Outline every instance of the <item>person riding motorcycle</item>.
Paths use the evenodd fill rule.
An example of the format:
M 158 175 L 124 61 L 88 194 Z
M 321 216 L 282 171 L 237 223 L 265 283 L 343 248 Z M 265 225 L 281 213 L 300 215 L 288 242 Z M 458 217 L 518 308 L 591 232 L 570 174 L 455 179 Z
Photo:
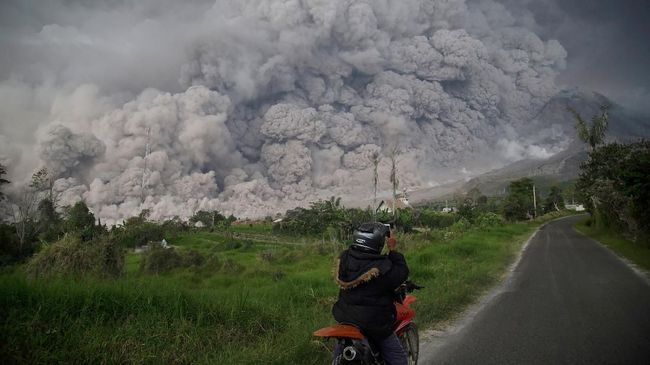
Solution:
M 390 365 L 407 364 L 407 358 L 398 338 L 393 331 L 396 319 L 395 298 L 395 290 L 408 278 L 409 270 L 403 255 L 396 251 L 396 239 L 390 235 L 390 228 L 379 222 L 369 222 L 361 225 L 354 231 L 352 245 L 340 255 L 335 268 L 335 279 L 340 288 L 338 300 L 334 305 L 332 311 L 334 317 L 338 322 L 356 325 L 379 349 L 385 362 Z M 389 250 L 387 255 L 381 255 L 385 243 Z

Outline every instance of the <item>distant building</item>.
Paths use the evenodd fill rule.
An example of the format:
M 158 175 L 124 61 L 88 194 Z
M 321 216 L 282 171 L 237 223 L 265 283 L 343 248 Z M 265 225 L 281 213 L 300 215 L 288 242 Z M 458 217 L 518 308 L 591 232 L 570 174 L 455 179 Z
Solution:
M 565 207 L 566 209 L 575 211 L 580 212 L 585 211 L 584 205 L 582 204 L 566 204 Z
M 377 207 L 376 211 L 381 212 L 392 213 L 394 208 L 395 210 L 402 209 L 410 209 L 412 208 L 410 204 L 407 196 L 405 192 L 402 194 L 398 194 L 396 200 L 390 199 L 382 200 Z
M 457 211 L 456 207 L 449 207 L 448 202 L 449 201 L 445 200 L 445 207 L 440 211 L 443 213 L 453 213 L 457 212 Z

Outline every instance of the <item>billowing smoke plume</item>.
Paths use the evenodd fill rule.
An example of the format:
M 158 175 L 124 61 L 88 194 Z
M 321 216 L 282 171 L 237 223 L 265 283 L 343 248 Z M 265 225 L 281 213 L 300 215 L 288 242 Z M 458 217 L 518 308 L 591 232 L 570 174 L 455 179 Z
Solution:
M 9 77 L 0 87 L 0 95 L 11 95 L 36 112 L 26 121 L 39 128 L 37 155 L 15 156 L 20 144 L 0 135 L 0 153 L 16 174 L 42 164 L 57 173 L 61 205 L 83 198 L 100 218 L 113 222 L 149 209 L 154 219 L 189 216 L 198 209 L 215 209 L 240 216 L 261 216 L 331 195 L 353 196 L 360 200 L 372 198 L 372 154 L 387 156 L 396 145 L 399 151 L 398 165 L 402 187 L 431 186 L 521 158 L 548 156 L 564 146 L 556 137 L 557 126 L 530 124 L 538 110 L 558 91 L 553 79 L 565 65 L 566 52 L 557 41 L 539 39 L 501 5 L 491 0 L 297 1 L 293 0 L 243 1 L 218 0 L 209 6 L 193 4 L 180 13 L 175 6 L 146 9 L 77 10 L 95 23 L 47 24 L 30 40 L 58 64 L 67 49 L 75 69 L 56 64 L 54 75 L 38 75 L 35 79 Z M 14 125 L 15 106 L 2 113 L 3 135 Z M 387 158 L 380 165 L 380 174 L 388 176 Z M 73 55 L 87 57 L 82 64 Z M 112 32 L 125 37 L 120 43 Z

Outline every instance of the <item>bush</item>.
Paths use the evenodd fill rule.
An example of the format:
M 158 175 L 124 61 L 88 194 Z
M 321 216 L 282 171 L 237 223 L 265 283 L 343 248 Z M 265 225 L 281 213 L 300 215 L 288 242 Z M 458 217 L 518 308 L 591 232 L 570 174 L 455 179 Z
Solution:
M 116 277 L 121 274 L 124 264 L 124 251 L 114 242 L 105 237 L 84 243 L 81 238 L 71 235 L 66 235 L 61 240 L 46 246 L 29 261 L 26 267 L 27 273 L 33 277 L 74 276 L 90 275 L 104 277 Z
M 222 271 L 229 274 L 238 274 L 244 271 L 245 267 L 242 265 L 231 259 L 227 259 L 223 264 L 222 267 Z
M 185 253 L 182 255 L 183 261 L 183 266 L 188 267 L 198 267 L 202 266 L 205 261 L 205 259 L 203 255 L 199 252 L 195 250 L 189 250 L 189 251 Z
M 471 228 L 471 224 L 467 219 L 463 218 L 461 218 L 450 227 L 450 230 L 454 232 L 460 233 L 465 232 Z
M 419 211 L 419 223 L 423 226 L 427 227 L 431 229 L 439 229 L 449 227 L 455 223 L 458 218 L 457 214 L 453 213 L 444 213 L 438 212 L 432 209 L 423 209 Z
M 216 253 L 211 253 L 207 258 L 204 263 L 203 262 L 202 268 L 204 271 L 213 273 L 218 271 L 221 269 L 222 265 L 221 261 Z
M 236 241 L 229 241 L 223 245 L 223 248 L 226 250 L 231 250 L 238 249 L 242 247 L 242 244 Z
M 149 250 L 144 252 L 140 264 L 140 271 L 147 273 L 158 274 L 168 272 L 176 268 L 183 266 L 183 259 L 179 253 L 173 248 L 164 248 L 157 244 L 151 244 Z
M 273 250 L 267 250 L 260 252 L 259 257 L 263 262 L 272 263 L 277 260 L 277 256 Z
M 274 273 L 273 271 L 272 277 L 274 281 L 279 281 L 286 277 L 286 274 L 282 271 L 275 271 Z
M 160 242 L 164 237 L 165 233 L 163 228 L 161 225 L 151 222 L 144 221 L 136 217 L 134 217 L 126 221 L 124 226 L 114 229 L 112 233 L 116 241 L 125 247 L 131 247 L 131 248 L 145 245 L 154 242 Z
M 410 209 L 398 209 L 396 214 L 395 225 L 396 229 L 397 229 L 403 233 L 408 233 L 412 231 L 413 225 L 413 211 Z
M 504 221 L 503 217 L 497 214 L 490 212 L 480 214 L 476 220 L 476 225 L 483 229 L 489 229 L 503 226 L 505 222 Z

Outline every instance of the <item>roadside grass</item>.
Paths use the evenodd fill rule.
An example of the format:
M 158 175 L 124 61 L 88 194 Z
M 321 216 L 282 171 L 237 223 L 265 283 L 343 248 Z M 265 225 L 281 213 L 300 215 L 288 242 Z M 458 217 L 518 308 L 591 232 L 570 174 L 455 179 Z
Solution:
M 584 234 L 607 246 L 617 254 L 629 260 L 646 271 L 650 273 L 650 247 L 639 244 L 626 239 L 620 234 L 616 232 L 588 225 L 589 218 L 584 219 L 575 224 L 575 229 Z
M 311 337 L 313 331 L 333 322 L 330 312 L 337 295 L 337 289 L 331 276 L 333 260 L 345 245 L 333 243 L 315 243 L 301 246 L 266 243 L 230 244 L 231 239 L 216 233 L 199 232 L 194 237 L 190 234 L 171 243 L 181 250 L 195 249 L 206 255 L 217 254 L 220 262 L 231 261 L 237 270 L 218 268 L 186 268 L 159 275 L 146 275 L 138 272 L 139 254 L 129 253 L 126 259 L 126 273 L 121 278 L 112 280 L 94 278 L 33 280 L 26 277 L 21 266 L 0 274 L 0 356 L 6 363 L 145 363 L 294 364 L 327 364 L 330 356 L 324 344 Z M 501 279 L 526 238 L 542 221 L 510 224 L 485 230 L 476 228 L 453 234 L 415 234 L 398 237 L 409 263 L 412 279 L 426 288 L 416 294 L 417 321 L 422 329 L 451 319 Z

